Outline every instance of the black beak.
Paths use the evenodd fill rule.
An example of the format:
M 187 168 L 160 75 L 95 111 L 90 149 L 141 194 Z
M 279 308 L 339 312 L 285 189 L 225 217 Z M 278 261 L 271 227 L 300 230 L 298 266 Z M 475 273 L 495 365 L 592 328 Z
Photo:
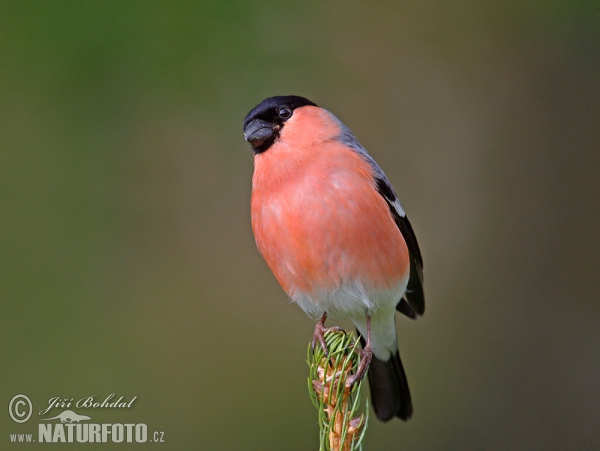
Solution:
M 244 134 L 245 138 L 252 146 L 256 150 L 257 150 L 270 139 L 274 138 L 274 126 L 263 120 L 259 119 L 254 119 L 245 126 L 244 130 Z

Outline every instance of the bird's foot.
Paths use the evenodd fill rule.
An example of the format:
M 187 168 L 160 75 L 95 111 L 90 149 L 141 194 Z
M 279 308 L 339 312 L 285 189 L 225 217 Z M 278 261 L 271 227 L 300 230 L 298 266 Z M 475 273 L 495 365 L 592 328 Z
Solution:
M 346 382 L 346 386 L 351 387 L 356 383 L 362 381 L 366 374 L 371 362 L 373 354 L 372 348 L 369 342 L 362 350 L 358 351 L 360 358 L 360 362 L 358 367 L 356 373 L 348 378 Z
M 313 337 L 311 344 L 311 349 L 313 353 L 317 342 L 319 343 L 324 353 L 327 358 L 329 355 L 324 336 L 327 331 L 332 331 L 334 332 L 343 331 L 340 327 L 336 326 L 331 327 L 327 329 L 324 325 L 325 320 L 327 315 L 325 313 L 319 322 L 315 326 Z

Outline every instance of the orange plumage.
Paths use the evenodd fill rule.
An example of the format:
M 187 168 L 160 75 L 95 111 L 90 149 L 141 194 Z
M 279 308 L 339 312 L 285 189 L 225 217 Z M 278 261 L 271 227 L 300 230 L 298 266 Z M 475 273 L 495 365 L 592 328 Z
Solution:
M 357 280 L 370 289 L 390 289 L 406 276 L 409 266 L 408 250 L 403 238 L 390 213 L 385 201 L 376 191 L 372 167 L 357 154 L 332 138 L 340 134 L 340 128 L 329 112 L 316 107 L 308 106 L 298 110 L 286 124 L 279 139 L 269 150 L 256 156 L 252 196 L 252 224 L 257 244 L 267 263 L 286 292 L 293 294 L 297 289 L 310 293 L 317 289 L 334 290 L 346 281 Z

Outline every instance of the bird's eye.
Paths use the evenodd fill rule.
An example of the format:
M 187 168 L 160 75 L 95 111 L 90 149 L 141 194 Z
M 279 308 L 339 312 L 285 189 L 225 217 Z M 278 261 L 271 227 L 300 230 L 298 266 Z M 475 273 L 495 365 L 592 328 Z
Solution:
M 292 114 L 291 110 L 287 107 L 280 107 L 278 111 L 278 114 L 280 118 L 284 119 L 288 119 L 290 118 Z

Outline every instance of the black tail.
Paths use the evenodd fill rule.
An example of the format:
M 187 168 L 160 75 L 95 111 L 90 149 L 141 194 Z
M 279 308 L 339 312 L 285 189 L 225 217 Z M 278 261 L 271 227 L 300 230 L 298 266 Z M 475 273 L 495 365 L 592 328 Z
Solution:
M 407 380 L 400 357 L 398 350 L 395 355 L 392 355 L 388 361 L 382 361 L 373 356 L 368 372 L 368 376 L 371 394 L 372 404 L 378 419 L 385 422 L 397 417 L 405 421 L 411 418 L 413 411 L 412 402 Z M 361 336 L 361 342 L 364 348 L 365 342 Z

